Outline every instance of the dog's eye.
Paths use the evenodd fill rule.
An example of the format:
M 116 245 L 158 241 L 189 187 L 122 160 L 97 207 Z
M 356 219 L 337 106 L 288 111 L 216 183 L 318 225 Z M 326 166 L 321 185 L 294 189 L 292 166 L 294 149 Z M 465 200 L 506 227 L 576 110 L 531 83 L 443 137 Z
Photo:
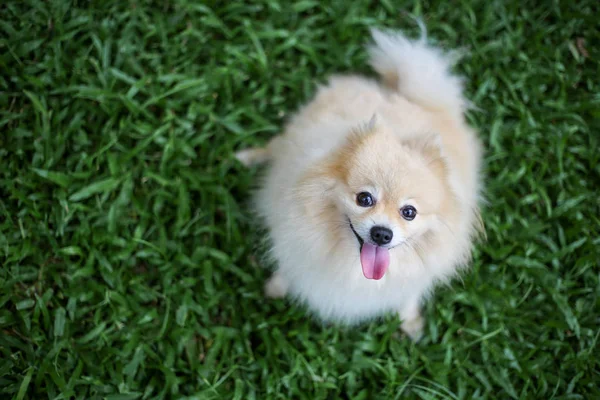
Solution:
M 372 207 L 375 203 L 375 201 L 373 197 L 370 193 L 366 192 L 362 192 L 357 195 L 357 196 L 356 200 L 358 205 L 362 207 Z
M 413 206 L 409 205 L 402 207 L 400 211 L 402 216 L 405 220 L 409 221 L 413 220 L 416 216 L 417 215 L 417 211 Z

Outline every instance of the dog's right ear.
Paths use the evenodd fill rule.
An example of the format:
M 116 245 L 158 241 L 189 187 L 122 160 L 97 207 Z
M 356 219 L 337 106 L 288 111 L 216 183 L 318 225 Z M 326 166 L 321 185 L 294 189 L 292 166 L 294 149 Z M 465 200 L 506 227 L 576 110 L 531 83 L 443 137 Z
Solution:
M 315 218 L 319 218 L 320 213 L 327 208 L 325 204 L 331 204 L 332 199 L 330 194 L 339 182 L 335 171 L 329 163 L 323 163 L 310 169 L 301 177 L 295 190 L 295 196 L 300 199 L 304 209 L 305 215 Z
M 369 138 L 379 132 L 383 132 L 383 125 L 381 119 L 377 114 L 373 114 L 369 120 L 355 126 L 341 144 L 340 147 L 335 150 L 333 154 L 313 169 L 312 176 L 318 176 L 320 182 L 324 183 L 325 187 L 330 188 L 334 186 L 337 182 L 346 182 L 349 168 L 349 161 L 354 159 L 357 151 Z
M 372 117 L 371 118 L 367 123 L 366 125 L 366 129 L 371 132 L 375 131 L 379 124 L 380 120 L 380 118 L 377 113 L 373 113 Z
M 364 140 L 364 139 L 378 131 L 381 126 L 381 119 L 375 112 L 370 119 L 370 120 L 358 125 L 352 129 L 347 139 L 346 147 L 355 148 L 359 146 Z
M 305 175 L 301 179 L 298 186 L 303 188 L 302 190 L 325 192 L 332 190 L 341 177 L 343 166 L 338 165 L 334 162 L 323 162 L 309 169 Z

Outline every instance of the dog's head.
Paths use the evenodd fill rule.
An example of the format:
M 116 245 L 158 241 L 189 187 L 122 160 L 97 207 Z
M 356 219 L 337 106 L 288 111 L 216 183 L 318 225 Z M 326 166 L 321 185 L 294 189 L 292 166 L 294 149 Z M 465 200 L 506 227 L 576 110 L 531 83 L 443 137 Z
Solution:
M 458 205 L 448 182 L 448 165 L 443 155 L 441 139 L 436 135 L 420 135 L 414 139 L 401 140 L 388 129 L 383 122 L 374 119 L 352 132 L 342 146 L 325 158 L 324 162 L 307 175 L 305 190 L 321 192 L 309 194 L 305 203 L 312 215 L 326 223 L 328 232 L 336 241 L 351 240 L 359 253 L 364 276 L 369 279 L 382 279 L 390 262 L 390 252 L 401 246 L 407 246 L 416 251 L 423 247 L 429 234 L 452 220 Z

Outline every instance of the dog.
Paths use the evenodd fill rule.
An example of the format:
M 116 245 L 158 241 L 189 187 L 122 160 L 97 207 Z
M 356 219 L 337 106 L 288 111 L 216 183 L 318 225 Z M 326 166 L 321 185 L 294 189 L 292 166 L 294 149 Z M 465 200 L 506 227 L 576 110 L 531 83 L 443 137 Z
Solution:
M 266 147 L 246 149 L 235 154 L 244 165 L 269 163 L 253 204 L 269 231 L 270 259 L 277 266 L 265 286 L 266 296 L 274 298 L 289 296 L 298 300 L 322 321 L 353 325 L 391 313 L 398 313 L 401 330 L 416 342 L 421 338 L 424 326 L 421 307 L 438 285 L 447 283 L 470 265 L 474 243 L 484 230 L 480 215 L 483 147 L 475 130 L 465 121 L 465 113 L 471 106 L 463 92 L 463 79 L 450 71 L 456 61 L 455 55 L 429 44 L 425 38 L 411 39 L 401 33 L 372 29 L 368 52 L 371 65 L 381 78 L 375 79 L 353 74 L 336 75 L 318 89 L 313 99 L 301 107 L 287 122 L 283 133 L 273 138 Z

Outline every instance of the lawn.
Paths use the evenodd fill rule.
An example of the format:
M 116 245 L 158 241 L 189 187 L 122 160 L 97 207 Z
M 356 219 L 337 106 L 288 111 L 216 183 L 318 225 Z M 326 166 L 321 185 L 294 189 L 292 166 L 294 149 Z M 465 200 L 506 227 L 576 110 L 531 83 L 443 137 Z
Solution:
M 298 1 L 267 0 L 260 2 L 170 0 L 164 1 L 54 1 L 26 0 L 0 3 L 0 398 L 5 399 L 332 399 L 600 399 L 600 121 L 600 8 L 595 1 L 468 1 L 438 2 Z M 424 340 L 416 346 L 398 332 L 398 319 L 392 316 L 353 329 L 315 324 L 300 305 L 263 299 L 262 285 L 269 272 L 258 264 L 264 232 L 247 207 L 259 170 L 246 170 L 231 157 L 236 150 L 265 142 L 280 130 L 288 115 L 315 92 L 316 83 L 334 72 L 369 71 L 363 46 L 370 26 L 401 28 L 413 36 L 419 34 L 413 15 L 424 19 L 432 42 L 465 50 L 466 56 L 456 69 L 467 77 L 467 94 L 478 108 L 467 115 L 486 145 L 486 206 L 483 214 L 488 240 L 477 245 L 472 269 L 449 287 L 439 289 L 424 311 L 428 319 Z

